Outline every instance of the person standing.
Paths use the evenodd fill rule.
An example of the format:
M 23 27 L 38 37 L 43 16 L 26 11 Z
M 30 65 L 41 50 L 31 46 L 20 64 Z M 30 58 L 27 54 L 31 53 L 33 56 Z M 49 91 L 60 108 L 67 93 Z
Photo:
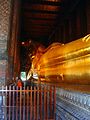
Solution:
M 23 87 L 22 81 L 19 79 L 18 78 L 17 85 L 19 88 L 22 87 Z

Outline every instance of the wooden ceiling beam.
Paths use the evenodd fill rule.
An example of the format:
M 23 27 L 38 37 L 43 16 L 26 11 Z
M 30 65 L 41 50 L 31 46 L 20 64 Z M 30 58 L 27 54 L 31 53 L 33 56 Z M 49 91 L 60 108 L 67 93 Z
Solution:
M 41 5 L 35 4 L 31 4 L 33 5 L 27 4 L 26 4 L 21 8 L 24 10 L 39 10 L 43 11 L 41 10 L 46 11 L 59 11 L 60 10 L 60 6 L 55 6 L 49 5 L 45 5 L 39 4 Z
M 48 35 L 38 35 L 32 36 L 34 35 L 29 35 L 25 36 L 26 35 L 22 36 L 23 41 L 26 40 L 32 39 L 33 40 L 37 38 L 40 38 L 41 39 L 42 37 L 44 39 L 48 37 Z M 39 40 L 39 39 L 38 39 L 38 40 Z
M 32 35 L 30 34 L 28 35 L 24 35 L 22 36 L 23 40 L 23 42 L 25 38 L 25 41 L 33 38 L 43 38 L 41 37 L 45 38 L 49 35 L 41 35 L 43 34 L 39 35 L 40 34 L 33 36 L 33 33 Z
M 50 21 L 57 20 L 55 17 L 49 18 L 37 17 L 26 16 L 26 17 L 22 19 L 25 19 L 35 20 L 39 20 Z
M 40 30 L 36 29 L 37 30 L 32 29 L 34 30 L 24 30 L 24 33 L 28 34 L 26 33 L 28 33 L 32 34 L 30 33 L 37 34 L 47 34 L 51 33 L 51 30 L 47 31 L 48 30 L 42 30 L 44 31 Z
M 36 22 L 32 21 L 33 22 L 22 22 L 22 26 L 34 26 L 32 25 L 36 26 L 40 26 L 38 25 L 43 26 L 55 26 L 56 24 L 57 23 L 49 22 L 38 22 L 40 23 Z
M 62 1 L 61 3 L 62 0 L 56 0 L 58 1 L 54 0 L 47 0 L 43 1 L 43 0 L 38 1 L 36 0 L 22 0 L 23 4 L 27 3 L 30 4 L 37 4 L 48 5 L 57 6 L 61 6 L 62 5 Z
M 34 36 L 32 37 L 37 36 L 48 36 L 51 32 L 50 33 L 46 32 L 26 32 L 22 35 L 25 36 Z
M 52 29 L 52 30 L 56 27 L 52 26 L 37 26 L 31 25 L 33 26 L 27 26 L 23 28 L 28 30 L 31 29 L 47 29 L 45 30 L 49 29 L 47 30 Z
M 41 27 L 42 25 L 44 30 L 44 25 L 47 29 L 51 28 L 55 28 L 55 25 L 49 24 L 37 24 L 33 25 L 26 23 L 28 24 L 26 24 L 21 27 L 23 32 L 23 29 L 27 28 L 26 29 L 28 28 L 31 29 L 35 26 L 39 27 L 40 26 Z M 47 26 L 48 26 L 48 27 L 47 28 Z
M 59 11 L 54 11 L 42 10 L 37 10 L 39 9 L 35 10 L 33 9 L 31 10 L 25 9 L 24 13 L 25 12 L 28 12 L 30 15 L 30 13 L 34 13 L 47 14 L 59 14 L 61 12 Z
M 26 25 L 26 23 L 35 24 L 33 23 L 43 24 L 53 24 L 58 21 L 51 20 L 53 21 L 40 20 L 33 20 L 29 19 L 25 19 L 23 21 Z
M 46 29 L 36 28 L 38 29 L 33 28 L 29 29 L 30 28 L 25 29 L 27 28 L 23 29 L 21 32 L 24 34 L 26 32 L 32 32 L 30 31 L 37 32 L 42 32 L 40 31 L 45 32 L 49 32 L 55 30 L 53 28 L 51 29 Z
M 54 19 L 58 17 L 58 15 L 56 14 L 50 14 L 44 13 L 46 14 L 39 13 L 35 13 L 23 12 L 23 18 L 26 17 L 39 18 L 46 18 L 50 19 L 53 18 L 51 19 L 55 18 Z

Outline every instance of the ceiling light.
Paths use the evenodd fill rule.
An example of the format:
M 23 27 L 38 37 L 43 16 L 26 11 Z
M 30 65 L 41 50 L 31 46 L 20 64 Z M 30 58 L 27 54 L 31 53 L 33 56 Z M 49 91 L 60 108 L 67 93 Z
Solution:
M 24 43 L 25 42 L 22 42 L 22 46 Z

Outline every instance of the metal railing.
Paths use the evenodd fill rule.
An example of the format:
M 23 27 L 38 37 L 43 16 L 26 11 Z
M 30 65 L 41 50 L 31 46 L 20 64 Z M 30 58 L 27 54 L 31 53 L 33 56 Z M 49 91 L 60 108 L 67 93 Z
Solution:
M 49 86 L 38 86 L 30 87 L 24 88 L 26 87 L 21 87 L 19 88 L 15 86 L 11 87 L 12 86 L 6 87 L 8 86 L 3 87 L 3 85 L 1 90 L 0 88 L 0 120 L 55 120 L 56 103 L 56 91 L 55 87 Z

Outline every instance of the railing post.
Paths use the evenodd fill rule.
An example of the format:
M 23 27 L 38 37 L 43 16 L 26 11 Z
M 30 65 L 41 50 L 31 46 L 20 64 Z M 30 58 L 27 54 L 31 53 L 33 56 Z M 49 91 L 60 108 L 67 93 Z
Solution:
M 47 119 L 46 110 L 46 86 L 44 86 L 44 119 L 46 120 Z
M 25 120 L 25 100 L 24 98 L 23 100 L 23 108 L 22 106 L 23 110 L 23 120 Z M 23 92 L 23 96 L 25 99 L 26 96 L 25 97 L 25 92 Z M 23 87 L 23 90 L 25 90 L 25 87 Z
M 14 117 L 14 111 L 16 110 L 15 107 L 15 94 L 14 89 L 15 91 L 15 86 L 13 86 L 13 94 L 12 98 L 13 96 L 12 101 L 12 106 L 13 108 L 12 113 L 13 111 L 12 116 L 12 120 L 14 120 L 15 115 Z
M 16 120 L 18 120 L 19 115 L 18 110 L 18 103 L 19 105 L 18 101 L 18 97 L 19 93 L 18 92 L 18 85 L 16 88 L 17 92 L 16 90 Z
M 11 86 L 9 86 L 9 120 L 11 120 Z
M 22 87 L 20 87 L 20 120 L 22 120 Z
M 37 117 L 36 115 L 37 119 L 38 120 L 39 116 L 39 108 L 40 110 L 39 105 L 39 95 L 40 91 L 39 90 L 39 85 L 37 88 Z
M 30 96 L 30 120 L 32 120 L 32 86 L 31 88 L 30 91 L 31 89 Z
M 6 105 L 5 112 L 5 120 L 7 120 L 7 107 L 8 109 L 7 102 L 7 85 L 5 88 L 6 92 L 5 95 L 5 107 Z
M 36 87 L 34 85 L 34 120 L 36 120 Z
M 29 87 L 27 87 L 27 93 L 26 91 L 27 96 L 26 101 L 27 108 L 26 106 L 27 110 L 27 120 L 28 120 L 29 114 L 28 115 L 29 111 L 29 107 L 28 109 L 29 105 Z M 25 93 L 25 92 L 24 91 L 24 93 Z
M 54 99 L 54 119 L 56 119 L 56 87 L 54 85 L 54 89 L 53 93 L 54 91 L 54 97 L 53 95 Z
M 40 85 L 40 94 L 39 92 L 40 98 L 40 102 L 39 100 L 40 108 L 40 120 L 42 120 L 42 87 Z
M 52 86 L 50 86 L 50 92 L 49 96 L 50 100 L 49 98 L 50 110 L 50 118 L 52 118 L 52 97 L 53 99 L 52 94 Z

